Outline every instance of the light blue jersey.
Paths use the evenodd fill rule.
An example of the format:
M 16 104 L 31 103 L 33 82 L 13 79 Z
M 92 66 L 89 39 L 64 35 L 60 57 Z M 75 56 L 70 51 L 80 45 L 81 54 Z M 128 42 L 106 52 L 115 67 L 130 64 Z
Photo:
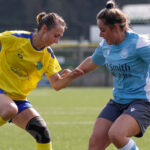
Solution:
M 92 59 L 94 63 L 98 65 L 102 65 L 106 64 L 107 69 L 111 72 L 114 78 L 113 81 L 114 88 L 113 91 L 114 100 L 118 103 L 125 104 L 129 103 L 136 99 L 144 99 L 148 101 L 150 101 L 150 77 L 149 73 L 150 69 L 149 70 L 150 58 L 150 42 L 137 34 L 132 32 L 126 32 L 126 38 L 124 41 L 117 45 L 108 45 L 104 39 L 97 48 L 92 56 Z

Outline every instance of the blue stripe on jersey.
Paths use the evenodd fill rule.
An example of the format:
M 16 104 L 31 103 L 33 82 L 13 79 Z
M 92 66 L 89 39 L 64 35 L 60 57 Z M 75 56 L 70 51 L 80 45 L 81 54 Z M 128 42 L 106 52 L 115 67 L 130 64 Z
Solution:
M 33 44 L 33 42 L 32 37 L 33 33 L 29 34 L 21 33 L 13 33 L 15 34 L 11 34 L 17 37 L 28 38 L 30 38 L 31 43 L 34 49 L 38 51 L 42 50 L 46 47 L 45 46 L 40 49 L 36 48 Z
M 48 47 L 47 49 L 49 53 L 50 53 L 52 58 L 54 58 L 55 57 L 53 51 L 52 52 L 51 48 Z
M 15 34 L 11 34 L 17 37 L 28 38 L 30 38 L 30 34 L 20 33 L 13 33 Z

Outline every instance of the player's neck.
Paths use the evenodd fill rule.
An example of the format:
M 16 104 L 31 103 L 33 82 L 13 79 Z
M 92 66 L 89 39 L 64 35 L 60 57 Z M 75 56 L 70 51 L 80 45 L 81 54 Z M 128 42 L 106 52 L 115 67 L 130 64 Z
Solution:
M 40 35 L 39 37 L 39 33 L 35 32 L 34 31 L 32 38 L 33 44 L 36 48 L 41 49 L 43 46 L 44 48 L 44 45 L 42 41 Z
M 120 32 L 120 34 L 118 36 L 117 43 L 115 44 L 119 44 L 125 40 L 126 36 L 126 32 L 124 31 L 125 32 Z

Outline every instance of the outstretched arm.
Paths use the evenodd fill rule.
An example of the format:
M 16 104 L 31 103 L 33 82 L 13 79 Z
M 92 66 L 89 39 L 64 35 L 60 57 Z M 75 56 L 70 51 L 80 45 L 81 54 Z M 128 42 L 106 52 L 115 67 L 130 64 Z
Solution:
M 71 77 L 74 78 L 72 80 L 80 76 L 80 74 L 79 70 L 83 72 L 83 74 L 81 75 L 83 75 L 94 70 L 99 66 L 97 65 L 92 61 L 92 57 L 90 56 L 91 57 L 87 57 L 78 67 L 73 70 L 75 72 L 76 72 L 76 76 Z M 64 69 L 62 72 L 62 77 L 64 77 L 71 73 L 72 72 L 67 69 Z M 78 76 L 77 74 L 78 72 L 79 74 Z
M 78 69 L 72 71 L 68 69 L 66 70 L 67 74 L 66 72 L 65 76 L 58 75 L 60 74 L 58 73 L 57 73 L 51 76 L 47 76 L 48 79 L 51 85 L 55 90 L 59 90 L 64 88 L 68 86 L 71 82 L 71 81 L 79 76 L 83 75 L 84 73 L 82 70 Z
M 88 57 L 76 68 L 72 71 L 68 69 L 66 69 L 64 70 L 62 75 L 59 75 L 59 73 L 57 73 L 51 76 L 47 76 L 48 79 L 51 85 L 55 90 L 59 90 L 64 88 L 68 86 L 71 82 L 74 79 L 82 75 L 84 75 L 84 74 L 94 70 L 99 66 L 97 65 L 92 61 L 92 57 L 90 57 L 92 56 Z
M 86 73 L 90 72 L 94 70 L 99 66 L 93 62 L 92 57 L 92 56 L 88 57 L 77 67 L 77 68 L 81 70 L 83 70 L 84 73 Z

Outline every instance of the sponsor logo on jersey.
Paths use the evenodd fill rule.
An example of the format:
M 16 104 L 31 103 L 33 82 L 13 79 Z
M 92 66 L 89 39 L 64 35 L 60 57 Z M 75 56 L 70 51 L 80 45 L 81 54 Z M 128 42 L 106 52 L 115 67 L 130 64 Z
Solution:
M 18 52 L 18 57 L 21 59 L 23 59 L 23 55 L 19 53 Z

